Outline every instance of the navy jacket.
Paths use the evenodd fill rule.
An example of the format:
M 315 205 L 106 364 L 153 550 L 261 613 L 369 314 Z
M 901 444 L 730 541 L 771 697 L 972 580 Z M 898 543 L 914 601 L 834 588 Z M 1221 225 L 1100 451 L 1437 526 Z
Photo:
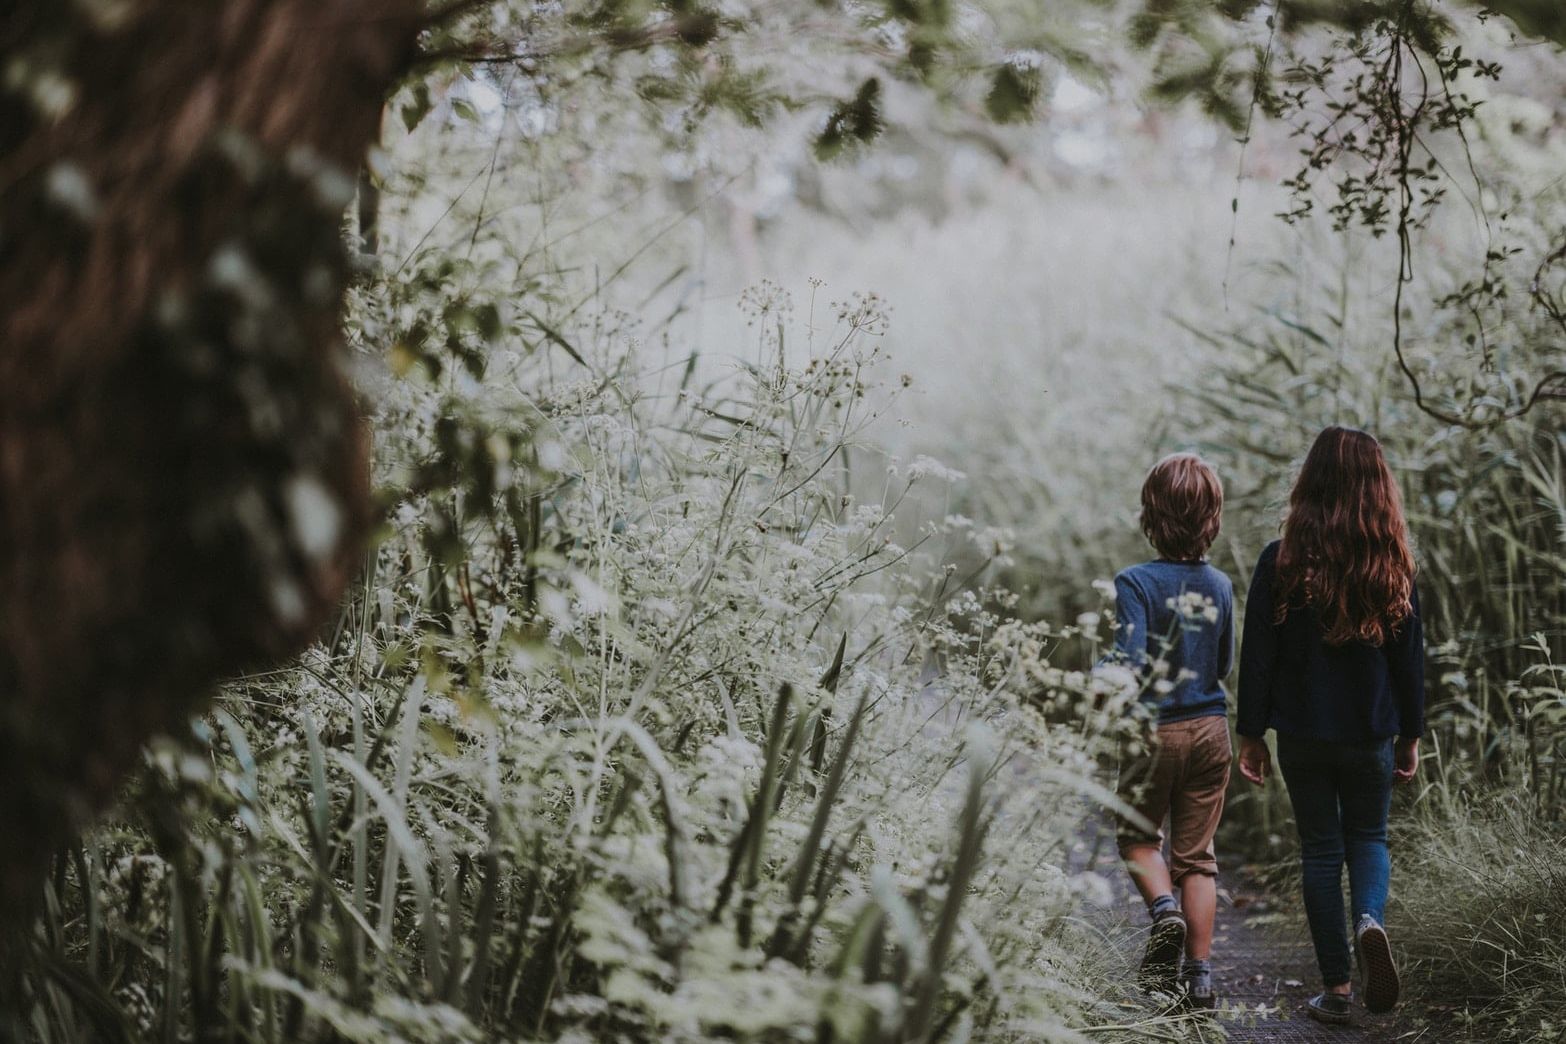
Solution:
M 1360 745 L 1393 736 L 1417 739 L 1424 731 L 1424 648 L 1417 588 L 1412 594 L 1413 614 L 1379 647 L 1359 641 L 1336 646 L 1324 642 L 1324 628 L 1315 610 L 1308 606 L 1292 607 L 1282 623 L 1275 623 L 1274 590 L 1278 540 L 1266 546 L 1257 564 L 1248 597 L 1240 664 L 1237 731 L 1242 736 L 1261 737 L 1269 727 L 1281 734 Z
M 1115 577 L 1117 626 L 1113 658 L 1137 672 L 1143 684 L 1143 698 L 1158 707 L 1158 721 L 1164 724 L 1201 717 L 1227 715 L 1227 697 L 1221 681 L 1230 671 L 1233 657 L 1233 587 L 1227 575 L 1204 562 L 1184 563 L 1157 560 L 1129 567 Z

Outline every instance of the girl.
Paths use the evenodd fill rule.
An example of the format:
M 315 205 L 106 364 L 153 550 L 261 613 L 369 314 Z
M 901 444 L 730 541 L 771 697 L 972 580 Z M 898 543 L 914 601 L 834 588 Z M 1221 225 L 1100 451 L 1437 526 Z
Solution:
M 1414 777 L 1424 720 L 1422 625 L 1400 493 L 1377 441 L 1365 432 L 1333 426 L 1318 435 L 1294 484 L 1281 540 L 1269 544 L 1260 557 L 1249 592 L 1241 654 L 1238 711 L 1241 775 L 1261 785 L 1271 770 L 1265 730 L 1275 730 L 1278 762 L 1293 806 L 1301 847 L 1303 896 L 1325 991 L 1309 1001 L 1309 1015 L 1329 1024 L 1350 1022 L 1351 972 L 1341 880 L 1342 867 L 1348 865 L 1353 918 L 1353 944 L 1369 1012 L 1390 1011 L 1399 998 L 1399 977 L 1383 923 L 1390 867 L 1386 838 L 1391 785 Z

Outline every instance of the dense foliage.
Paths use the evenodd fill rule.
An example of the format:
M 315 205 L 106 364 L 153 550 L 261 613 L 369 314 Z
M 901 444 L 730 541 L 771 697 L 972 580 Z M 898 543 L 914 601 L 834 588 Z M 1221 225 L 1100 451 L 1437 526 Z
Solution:
M 35 1040 L 1118 1040 L 1211 1035 L 1124 994 L 1117 922 L 1082 850 L 1110 799 L 1104 770 L 1146 724 L 1089 666 L 1108 630 L 1103 579 L 1145 552 L 1132 513 L 1137 482 L 1158 451 L 1196 447 L 1221 464 L 1230 506 L 1214 561 L 1242 582 L 1275 525 L 1294 461 L 1323 423 L 1363 423 L 1382 437 L 1407 492 L 1435 665 L 1426 782 L 1399 800 L 1394 936 L 1417 958 L 1422 986 L 1479 1039 L 1545 1040 L 1562 1024 L 1560 926 L 1566 448 L 1559 425 L 1561 208 L 1557 65 L 1465 5 L 1285 3 L 955 4 L 454 3 L 421 39 L 418 71 L 390 100 L 346 236 L 363 251 L 343 319 L 372 436 L 378 533 L 335 626 L 301 659 L 227 685 L 214 711 L 152 746 L 108 819 L 52 861 L 41 914 L 0 983 L 17 989 L 0 1034 Z M 901 298 L 735 280 L 781 243 L 812 263 L 846 256 Z M 1288 853 L 1287 805 L 1276 788 L 1231 802 L 1228 848 L 1280 860 Z M 1196 106 L 1243 138 L 1238 157 L 1219 139 L 1125 103 L 1139 89 Z M 1496 6 L 1522 32 L 1559 40 L 1558 11 L 1522 0 Z M 1240 199 L 1248 163 L 1265 164 L 1285 191 Z M 1061 85 L 1092 95 L 1073 75 L 1105 91 L 1075 126 Z M 1239 172 L 1212 236 L 1204 192 Z M 1235 262 L 1245 232 L 1268 263 Z
M 1201 436 L 1206 449 L 1226 462 L 1244 546 L 1255 547 L 1273 534 L 1254 522 L 1275 519 L 1290 459 L 1280 446 L 1300 445 L 1323 424 L 1346 420 L 1371 425 L 1385 441 L 1406 494 L 1430 641 L 1431 711 L 1422 788 L 1401 796 L 1394 813 L 1397 925 L 1419 965 L 1418 987 L 1443 1008 L 1456 1011 L 1475 1038 L 1547 1040 L 1564 1013 L 1554 987 L 1566 966 L 1553 897 L 1559 888 L 1560 826 L 1566 803 L 1561 767 L 1566 748 L 1566 694 L 1560 668 L 1566 635 L 1566 443 L 1557 417 L 1545 410 L 1480 431 L 1441 423 L 1418 408 L 1402 375 L 1351 317 L 1351 304 L 1333 292 L 1308 317 L 1274 316 L 1223 339 L 1211 381 L 1193 396 L 1211 422 Z M 1287 807 L 1279 788 L 1261 798 L 1242 797 L 1254 844 L 1275 848 L 1287 831 Z M 1521 350 L 1554 354 L 1557 346 L 1544 339 Z M 1497 380 L 1516 370 L 1496 367 Z
M 957 516 L 929 521 L 918 546 L 898 547 L 886 526 L 911 489 L 954 477 L 929 458 L 886 467 L 886 500 L 861 504 L 845 491 L 858 428 L 887 402 L 880 383 L 886 317 L 873 297 L 811 306 L 809 363 L 793 370 L 779 358 L 784 337 L 799 332 L 786 295 L 770 286 L 747 298 L 758 338 L 739 375 L 698 389 L 685 367 L 654 363 L 613 316 L 552 326 L 552 339 L 529 349 L 496 306 L 467 303 L 473 272 L 442 262 L 363 289 L 352 317 L 373 376 L 387 531 L 333 638 L 288 669 L 236 683 L 187 739 L 154 747 L 118 817 L 59 860 L 32 977 L 31 1034 L 42 1039 L 414 1039 L 821 1040 L 1070 1039 L 1095 1016 L 1092 940 L 1072 924 L 1103 882 L 1065 872 L 1061 855 L 1080 823 L 1094 760 L 1136 721 L 1082 677 L 1050 668 L 1042 652 L 1072 634 L 1001 623 L 1006 597 L 940 567 L 942 546 L 972 544 L 984 560 L 1004 559 L 1005 537 Z M 1054 728 L 1029 698 L 1044 692 Z

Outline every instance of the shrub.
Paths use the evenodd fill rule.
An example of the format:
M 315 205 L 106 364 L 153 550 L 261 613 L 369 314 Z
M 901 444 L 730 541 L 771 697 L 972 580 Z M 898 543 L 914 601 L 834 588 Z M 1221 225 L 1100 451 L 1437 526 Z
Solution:
M 1006 538 L 951 517 L 902 548 L 889 535 L 897 502 L 944 472 L 930 461 L 888 475 L 886 499 L 860 504 L 847 491 L 846 458 L 862 424 L 885 401 L 875 382 L 886 318 L 873 297 L 842 303 L 801 370 L 781 362 L 790 304 L 774 287 L 747 296 L 760 348 L 733 379 L 701 390 L 649 370 L 612 316 L 581 323 L 511 315 L 465 288 L 473 273 L 445 261 L 363 289 L 354 318 L 371 371 L 386 531 L 336 631 L 295 665 L 230 685 L 215 713 L 155 749 L 114 817 L 59 860 L 23 979 L 29 1004 L 14 1027 L 26 1039 L 555 1040 L 1072 1040 L 1096 1021 L 1104 965 L 1074 912 L 1102 883 L 1064 870 L 1095 762 L 1131 720 L 1093 681 L 1049 666 L 1049 645 L 1075 632 L 1003 624 L 1006 594 L 960 583 L 939 562 L 958 543 L 1001 561 Z M 1041 692 L 1059 726 L 1032 708 Z
M 1437 798 L 1438 812 L 1412 816 L 1397 834 L 1398 872 L 1396 895 L 1399 922 L 1411 928 L 1399 936 L 1412 958 L 1412 978 L 1422 999 L 1467 1039 L 1535 1042 L 1558 1039 L 1566 1025 L 1566 913 L 1559 899 L 1566 884 L 1566 852 L 1557 821 L 1545 820 L 1524 796 L 1490 792 L 1464 798 L 1461 790 Z

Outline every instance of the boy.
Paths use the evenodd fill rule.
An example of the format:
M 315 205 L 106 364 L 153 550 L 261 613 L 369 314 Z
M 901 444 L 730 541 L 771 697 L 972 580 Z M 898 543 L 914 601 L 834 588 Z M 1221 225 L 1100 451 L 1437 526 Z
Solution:
M 1216 471 L 1198 455 L 1183 453 L 1164 458 L 1149 471 L 1141 491 L 1141 527 L 1159 558 L 1124 570 L 1115 578 L 1117 626 L 1114 659 L 1135 673 L 1143 699 L 1156 706 L 1157 727 L 1152 749 L 1123 765 L 1117 794 L 1144 822 L 1122 818 L 1117 834 L 1119 851 L 1153 920 L 1138 980 L 1145 988 L 1174 994 L 1183 980 L 1185 1001 L 1198 1010 L 1217 1006 L 1209 962 L 1216 903 L 1217 865 L 1212 841 L 1222 812 L 1231 759 L 1226 696 L 1221 680 L 1229 673 L 1233 658 L 1232 584 L 1227 576 L 1204 559 L 1219 531 L 1223 494 Z M 1170 858 L 1163 856 L 1167 818 Z

